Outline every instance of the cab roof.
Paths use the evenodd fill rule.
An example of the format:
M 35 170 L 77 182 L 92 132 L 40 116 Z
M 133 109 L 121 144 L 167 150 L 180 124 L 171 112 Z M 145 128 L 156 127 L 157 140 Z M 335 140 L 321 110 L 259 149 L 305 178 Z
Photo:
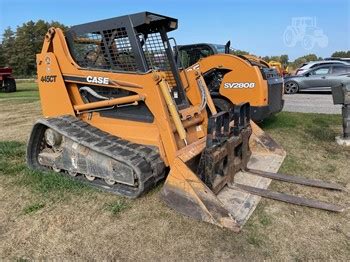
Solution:
M 156 31 L 161 27 L 165 28 L 166 32 L 168 32 L 177 29 L 178 25 L 178 19 L 145 11 L 143 12 L 112 18 L 82 24 L 73 26 L 68 30 L 73 32 L 79 34 L 94 32 L 99 32 L 101 29 L 106 30 L 110 30 L 123 27 L 127 28 L 130 27 L 134 28 L 137 32 L 146 33 Z

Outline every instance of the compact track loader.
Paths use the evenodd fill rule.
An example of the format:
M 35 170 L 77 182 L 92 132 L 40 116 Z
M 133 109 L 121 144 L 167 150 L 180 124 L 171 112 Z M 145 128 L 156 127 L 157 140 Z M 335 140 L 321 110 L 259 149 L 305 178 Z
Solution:
M 285 153 L 277 144 L 250 121 L 249 103 L 237 105 L 231 110 L 217 113 L 201 73 L 196 70 L 180 75 L 167 33 L 177 28 L 178 23 L 176 19 L 148 12 L 133 14 L 71 27 L 65 34 L 58 28 L 51 28 L 46 35 L 41 53 L 37 55 L 38 80 L 41 102 L 44 117 L 34 125 L 28 144 L 27 159 L 29 167 L 38 170 L 52 170 L 110 192 L 132 198 L 142 195 L 166 177 L 160 196 L 170 207 L 185 215 L 233 230 L 238 232 L 260 200 L 259 194 L 265 193 L 271 177 L 286 177 L 275 174 L 283 160 Z M 328 210 L 335 206 L 316 201 L 311 206 L 320 206 Z M 254 190 L 259 191 L 252 194 L 248 192 Z
M 284 105 L 283 94 L 283 79 L 275 69 L 270 67 L 266 62 L 254 56 L 246 55 L 241 55 L 237 56 L 230 53 L 229 42 L 225 45 L 220 45 L 204 43 L 179 46 L 176 55 L 179 65 L 189 71 L 194 69 L 198 70 L 202 73 L 210 92 L 216 106 L 220 110 L 227 110 L 235 104 L 249 102 L 251 106 L 251 114 L 252 120 L 259 122 L 272 115 L 281 111 Z

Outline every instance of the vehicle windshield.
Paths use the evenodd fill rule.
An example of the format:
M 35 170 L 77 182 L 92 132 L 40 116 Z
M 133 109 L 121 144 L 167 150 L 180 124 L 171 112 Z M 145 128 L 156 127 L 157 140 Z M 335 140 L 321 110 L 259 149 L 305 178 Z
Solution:
M 218 53 L 225 53 L 225 45 L 218 45 L 214 44 L 213 46 L 214 46 Z

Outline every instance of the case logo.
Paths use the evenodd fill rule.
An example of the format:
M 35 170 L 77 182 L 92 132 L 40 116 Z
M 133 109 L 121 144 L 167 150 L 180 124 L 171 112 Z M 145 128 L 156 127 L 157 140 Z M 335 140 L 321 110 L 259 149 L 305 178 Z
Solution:
M 103 77 L 99 77 L 87 76 L 86 78 L 87 82 L 91 83 L 100 84 L 104 84 L 108 85 L 109 83 L 109 78 Z

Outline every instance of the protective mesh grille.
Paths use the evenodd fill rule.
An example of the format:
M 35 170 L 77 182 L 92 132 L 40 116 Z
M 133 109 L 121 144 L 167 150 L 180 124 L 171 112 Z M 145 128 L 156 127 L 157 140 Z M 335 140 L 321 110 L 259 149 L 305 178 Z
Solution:
M 109 69 L 123 71 L 137 71 L 137 66 L 134 54 L 125 28 L 117 28 L 119 29 L 107 30 L 99 32 L 82 34 L 75 37 L 73 43 L 73 51 L 76 61 L 81 67 Z
M 126 28 L 123 27 L 111 30 L 103 30 L 98 32 L 82 34 L 74 37 L 73 42 L 73 51 L 76 61 L 81 67 L 88 68 L 93 68 L 113 70 L 124 71 L 138 71 L 138 67 L 136 61 L 134 51 L 130 43 Z M 170 65 L 160 33 L 158 32 L 145 35 L 140 34 L 139 39 L 141 42 L 146 61 L 149 69 L 159 70 L 165 72 L 166 76 L 166 79 L 171 86 L 176 86 L 176 82 L 172 73 Z
M 143 44 L 143 49 L 146 59 L 149 68 L 156 70 L 164 71 L 166 75 L 166 79 L 170 86 L 175 86 L 176 84 L 174 77 L 172 73 L 169 61 L 166 53 L 164 44 L 161 38 L 161 37 L 160 33 L 152 33 L 147 35 L 146 41 L 144 45 Z

